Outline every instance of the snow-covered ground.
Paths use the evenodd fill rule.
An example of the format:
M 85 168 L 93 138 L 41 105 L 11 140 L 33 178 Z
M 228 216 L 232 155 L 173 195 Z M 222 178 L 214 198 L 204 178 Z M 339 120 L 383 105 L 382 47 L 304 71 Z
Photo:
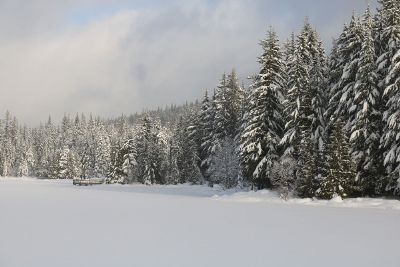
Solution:
M 251 192 L 226 192 L 206 187 L 181 185 L 177 186 L 105 185 L 89 187 L 74 187 L 71 181 L 48 181 L 32 179 L 1 178 L 0 186 L 0 267 L 81 267 L 156 266 L 187 267 L 224 266 L 275 267 L 310 266 L 395 267 L 400 266 L 400 201 L 392 200 L 361 199 L 328 201 L 292 200 L 285 202 L 279 199 L 275 193 L 267 191 Z

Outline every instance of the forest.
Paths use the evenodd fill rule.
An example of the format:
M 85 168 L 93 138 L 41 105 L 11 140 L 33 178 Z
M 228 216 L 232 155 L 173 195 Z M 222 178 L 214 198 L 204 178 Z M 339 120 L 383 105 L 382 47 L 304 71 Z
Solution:
M 399 197 L 400 190 L 400 0 L 379 0 L 379 7 L 375 12 L 368 8 L 362 16 L 354 14 L 334 41 L 328 54 L 314 25 L 306 18 L 300 33 L 295 33 L 281 41 L 271 27 L 260 42 L 261 52 L 258 59 L 259 72 L 251 76 L 251 84 L 245 87 L 234 69 L 223 75 L 215 88 L 207 90 L 201 100 L 183 105 L 175 105 L 113 119 L 105 119 L 85 114 L 65 115 L 59 125 L 50 118 L 38 127 L 25 127 L 8 111 L 0 122 L 0 176 L 27 176 L 51 179 L 64 179 L 100 177 L 111 183 L 176 184 L 182 183 L 218 185 L 225 187 L 278 190 L 285 199 L 290 195 L 306 198 L 330 199 L 334 197 Z

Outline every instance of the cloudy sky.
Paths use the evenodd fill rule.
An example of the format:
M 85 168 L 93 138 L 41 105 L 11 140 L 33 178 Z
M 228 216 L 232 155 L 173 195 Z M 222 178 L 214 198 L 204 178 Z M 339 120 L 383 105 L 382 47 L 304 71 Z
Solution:
M 260 52 L 258 41 L 263 38 L 268 27 L 273 26 L 283 41 L 293 31 L 297 32 L 301 28 L 305 15 L 309 17 L 329 48 L 332 37 L 339 34 L 344 23 L 348 21 L 353 11 L 363 13 L 369 1 L 374 8 L 374 1 L 358 0 L 194 0 L 187 1 L 181 0 L 162 1 L 158 0 L 66 0 L 62 1 L 44 0 L 0 0 L 0 112 L 10 111 L 27 124 L 37 124 L 50 114 L 57 119 L 65 113 L 85 112 L 110 117 L 173 103 L 179 103 L 201 97 L 204 90 L 214 88 L 221 74 L 235 66 L 242 80 L 257 70 L 256 58 Z

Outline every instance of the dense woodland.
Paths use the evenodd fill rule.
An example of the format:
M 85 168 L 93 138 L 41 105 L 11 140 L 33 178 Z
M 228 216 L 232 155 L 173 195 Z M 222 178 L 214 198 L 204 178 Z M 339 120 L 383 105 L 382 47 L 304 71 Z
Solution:
M 259 73 L 253 76 L 249 89 L 241 85 L 234 70 L 222 76 L 216 89 L 207 91 L 200 102 L 164 108 L 109 120 L 82 115 L 71 116 L 65 115 L 60 125 L 55 125 L 50 118 L 45 124 L 33 128 L 21 127 L 16 119 L 7 111 L 0 128 L 0 175 L 5 176 L 29 176 L 61 179 L 103 177 L 109 182 L 155 184 L 202 183 L 219 184 L 227 188 L 248 186 L 257 189 L 278 189 L 285 198 L 290 192 L 300 197 L 315 197 L 329 199 L 338 195 L 342 197 L 371 196 L 392 196 L 400 193 L 400 0 L 380 0 L 377 12 L 367 10 L 360 17 L 354 14 L 334 43 L 330 54 L 326 55 L 323 44 L 315 28 L 306 20 L 299 34 L 293 34 L 282 43 L 271 28 L 260 44 L 263 53 L 258 57 Z

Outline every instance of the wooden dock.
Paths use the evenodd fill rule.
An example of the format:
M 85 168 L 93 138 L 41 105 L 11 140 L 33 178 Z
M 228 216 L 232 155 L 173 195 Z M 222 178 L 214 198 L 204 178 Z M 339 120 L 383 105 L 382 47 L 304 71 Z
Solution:
M 103 184 L 105 180 L 101 178 L 91 178 L 87 179 L 73 179 L 73 185 L 84 186 L 89 186 Z

